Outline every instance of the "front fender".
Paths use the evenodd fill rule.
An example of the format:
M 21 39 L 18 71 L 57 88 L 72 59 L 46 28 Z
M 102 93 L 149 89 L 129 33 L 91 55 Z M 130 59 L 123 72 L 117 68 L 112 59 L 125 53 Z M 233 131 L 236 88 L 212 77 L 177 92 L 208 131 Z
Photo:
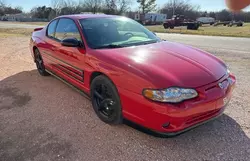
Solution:
M 114 58 L 102 56 L 101 57 L 92 56 L 88 56 L 86 64 L 88 65 L 89 69 L 88 68 L 90 76 L 93 72 L 98 72 L 102 73 L 111 79 L 111 80 L 115 85 L 118 88 L 122 88 L 129 91 L 136 93 L 141 94 L 143 89 L 146 87 L 154 87 L 147 75 L 141 71 L 129 65 L 124 62 L 118 60 L 114 60 Z

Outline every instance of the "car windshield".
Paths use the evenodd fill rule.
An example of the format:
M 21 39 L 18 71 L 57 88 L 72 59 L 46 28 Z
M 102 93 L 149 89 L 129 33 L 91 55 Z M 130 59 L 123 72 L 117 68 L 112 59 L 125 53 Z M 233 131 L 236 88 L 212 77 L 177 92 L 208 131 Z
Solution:
M 93 18 L 81 19 L 80 22 L 82 26 L 83 32 L 85 36 L 87 42 L 90 48 L 96 49 L 111 48 L 118 48 L 138 45 L 142 45 L 159 42 L 161 40 L 156 36 L 152 33 L 152 32 L 148 30 L 140 24 L 135 21 L 128 18 L 122 17 L 115 17 L 110 18 Z

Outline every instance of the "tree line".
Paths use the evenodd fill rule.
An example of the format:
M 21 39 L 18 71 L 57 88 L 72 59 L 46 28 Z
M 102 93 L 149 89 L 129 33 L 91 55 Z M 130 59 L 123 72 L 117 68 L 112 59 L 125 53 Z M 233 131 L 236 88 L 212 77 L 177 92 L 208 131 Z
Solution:
M 14 8 L 10 6 L 6 5 L 6 3 L 2 0 L 0 0 L 0 16 L 3 16 L 5 14 L 15 14 L 22 13 L 22 8 L 20 7 L 14 7 Z
M 189 0 L 168 0 L 165 4 L 161 6 L 157 6 L 156 0 L 103 0 L 51 0 L 50 6 L 40 6 L 32 8 L 30 12 L 33 18 L 37 18 L 46 19 L 50 20 L 58 16 L 62 15 L 73 14 L 77 14 L 85 12 L 96 13 L 100 13 L 118 15 L 125 15 L 129 16 L 133 18 L 134 13 L 138 13 L 139 12 L 143 14 L 151 12 L 167 14 L 167 17 L 170 18 L 174 15 L 178 14 L 183 15 L 188 18 L 194 20 L 199 17 L 212 17 L 217 20 L 224 21 L 229 21 L 234 20 L 238 21 L 241 20 L 246 22 L 250 22 L 250 12 L 245 12 L 233 13 L 226 9 L 216 12 L 200 11 L 200 6 L 190 3 Z M 12 8 L 6 5 L 0 0 L 0 15 L 6 14 L 10 14 L 21 13 L 22 11 L 20 7 Z M 139 6 L 137 10 L 135 10 L 135 7 L 131 8 L 136 2 Z
M 50 20 L 51 19 L 57 16 L 71 14 L 77 14 L 85 12 L 96 13 L 103 13 L 108 14 L 121 15 L 129 11 L 130 10 L 131 0 L 81 0 L 77 1 L 67 0 L 52 0 L 51 3 L 51 7 L 44 6 L 34 7 L 31 11 L 32 16 L 35 18 L 46 18 Z

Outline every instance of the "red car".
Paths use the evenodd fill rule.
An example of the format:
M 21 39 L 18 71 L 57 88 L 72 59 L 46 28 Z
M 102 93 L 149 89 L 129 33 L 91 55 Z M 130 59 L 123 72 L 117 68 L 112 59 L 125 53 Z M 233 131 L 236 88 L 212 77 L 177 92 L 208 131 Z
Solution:
M 91 99 L 94 110 L 100 119 L 105 122 L 111 124 L 120 124 L 124 118 L 153 131 L 170 136 L 179 134 L 190 129 L 206 122 L 222 114 L 232 95 L 236 80 L 223 62 L 214 56 L 206 52 L 189 46 L 162 40 L 138 23 L 130 19 L 123 17 L 107 15 L 85 15 L 71 15 L 59 17 L 53 20 L 45 28 L 38 28 L 33 32 L 30 44 L 30 49 L 39 73 L 43 76 L 53 75 L 75 88 L 84 93 Z

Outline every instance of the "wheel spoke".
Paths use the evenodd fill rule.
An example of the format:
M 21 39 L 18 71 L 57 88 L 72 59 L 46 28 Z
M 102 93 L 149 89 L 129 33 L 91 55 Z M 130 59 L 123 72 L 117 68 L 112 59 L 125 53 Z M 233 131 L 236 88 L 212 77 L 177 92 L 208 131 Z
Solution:
M 104 99 L 103 96 L 96 91 L 94 91 L 94 95 L 100 99 L 102 101 Z
M 105 85 L 104 86 L 102 83 L 101 88 L 102 93 L 105 93 L 106 92 L 106 88 Z
M 116 106 L 118 105 L 117 104 L 116 100 L 113 95 L 112 90 L 108 85 L 109 84 L 102 83 L 97 83 L 93 89 L 93 98 L 95 102 L 93 102 L 96 110 L 100 116 L 101 117 L 107 119 L 114 119 L 114 118 L 117 114 L 117 108 L 120 108 Z

